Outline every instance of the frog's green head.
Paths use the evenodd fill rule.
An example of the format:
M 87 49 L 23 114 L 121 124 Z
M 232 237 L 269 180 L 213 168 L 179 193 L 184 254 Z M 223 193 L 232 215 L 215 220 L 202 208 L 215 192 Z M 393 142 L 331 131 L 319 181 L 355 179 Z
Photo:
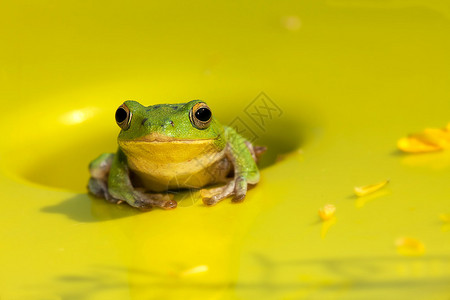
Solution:
M 118 138 L 119 142 L 143 141 L 144 142 L 164 142 L 210 140 L 221 139 L 223 128 L 215 119 L 211 110 L 205 102 L 198 100 L 194 100 L 187 103 L 175 104 L 163 104 L 150 106 L 146 107 L 135 101 L 125 101 L 117 110 L 115 115 L 116 121 L 121 130 Z

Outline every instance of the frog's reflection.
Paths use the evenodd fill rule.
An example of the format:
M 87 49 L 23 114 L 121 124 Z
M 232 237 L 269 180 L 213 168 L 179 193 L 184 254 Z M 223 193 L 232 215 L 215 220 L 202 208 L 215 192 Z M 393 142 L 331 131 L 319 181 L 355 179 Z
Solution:
M 344 290 L 347 297 L 363 294 L 367 296 L 383 293 L 393 293 L 399 298 L 406 298 L 416 294 L 444 291 L 448 289 L 449 275 L 446 271 L 450 258 L 446 256 L 435 256 L 412 258 L 396 256 L 350 257 L 310 260 L 273 260 L 261 254 L 246 254 L 244 261 L 251 264 L 253 272 L 244 278 L 213 281 L 207 279 L 215 269 L 214 265 L 209 266 L 200 265 L 187 269 L 168 266 L 166 270 L 158 270 L 148 267 L 97 265 L 83 274 L 67 274 L 56 277 L 53 283 L 62 291 L 63 299 L 83 299 L 84 295 L 98 295 L 107 290 L 117 293 L 131 293 L 141 299 L 176 299 L 182 295 L 189 299 L 210 298 L 218 292 L 224 293 L 229 292 L 233 294 L 237 293 L 247 299 L 254 299 L 263 294 L 269 299 L 278 299 L 306 293 L 313 297 L 307 299 L 323 299 L 330 295 L 341 296 Z M 191 270 L 200 270 L 200 273 L 192 273 Z

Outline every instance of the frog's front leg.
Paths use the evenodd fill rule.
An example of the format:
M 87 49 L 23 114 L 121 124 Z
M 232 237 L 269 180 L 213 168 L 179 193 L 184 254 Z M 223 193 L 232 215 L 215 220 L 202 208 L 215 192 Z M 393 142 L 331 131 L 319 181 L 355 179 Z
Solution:
M 226 150 L 226 157 L 232 162 L 234 169 L 234 178 L 224 186 L 208 190 L 202 190 L 201 193 L 203 201 L 206 205 L 214 205 L 225 198 L 234 195 L 232 202 L 238 202 L 243 201 L 247 192 L 247 188 L 249 184 L 253 185 L 259 183 L 260 176 L 258 168 L 256 164 L 256 158 L 261 153 L 254 153 L 260 150 L 255 148 L 247 141 L 230 127 L 226 127 L 225 132 L 228 142 Z
M 94 160 L 89 164 L 89 169 L 91 176 L 88 183 L 88 189 L 90 193 L 96 196 L 101 198 L 105 198 L 108 202 L 117 203 L 121 201 L 116 199 L 115 199 L 109 194 L 108 189 L 108 177 L 113 159 L 114 154 L 110 153 L 104 153 Z
M 164 194 L 153 194 L 145 193 L 133 187 L 131 180 L 126 158 L 122 151 L 119 149 L 116 155 L 113 157 L 107 180 L 107 194 L 118 203 L 125 201 L 125 202 L 134 207 L 142 209 L 149 209 L 155 206 L 165 209 L 174 209 L 178 204 L 172 199 L 174 195 Z

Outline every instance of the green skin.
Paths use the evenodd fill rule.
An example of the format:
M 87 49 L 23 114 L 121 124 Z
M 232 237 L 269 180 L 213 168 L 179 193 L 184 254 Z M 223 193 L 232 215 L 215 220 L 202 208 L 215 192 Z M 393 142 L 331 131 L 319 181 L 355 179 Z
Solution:
M 187 103 L 175 104 L 163 104 L 145 107 L 135 101 L 127 101 L 121 106 L 128 110 L 127 120 L 118 124 L 122 129 L 118 137 L 119 148 L 115 154 L 109 153 L 101 155 L 89 164 L 91 176 L 88 186 L 90 193 L 114 203 L 126 202 L 131 206 L 145 210 L 156 206 L 166 209 L 174 209 L 177 204 L 169 190 L 196 188 L 222 183 L 222 186 L 201 191 L 203 202 L 207 205 L 213 205 L 225 198 L 232 196 L 234 202 L 241 202 L 246 194 L 248 185 L 256 185 L 260 177 L 256 162 L 259 155 L 265 151 L 264 147 L 254 146 L 230 127 L 221 125 L 213 116 L 207 123 L 201 123 L 200 129 L 194 110 L 207 104 L 202 101 L 194 100 Z

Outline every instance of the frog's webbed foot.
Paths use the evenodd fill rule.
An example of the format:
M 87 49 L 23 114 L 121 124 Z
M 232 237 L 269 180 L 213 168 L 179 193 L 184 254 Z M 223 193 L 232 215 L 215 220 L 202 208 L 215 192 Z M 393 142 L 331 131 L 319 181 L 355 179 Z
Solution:
M 201 194 L 203 202 L 206 205 L 211 206 L 216 204 L 222 200 L 230 196 L 234 195 L 232 202 L 241 202 L 245 197 L 247 190 L 247 181 L 244 176 L 240 176 L 230 181 L 225 185 L 221 187 L 209 189 L 201 189 Z
M 177 201 L 173 200 L 174 196 L 171 194 L 163 194 L 159 193 L 157 194 L 149 193 L 145 193 L 139 190 L 134 190 L 133 195 L 134 201 L 128 204 L 134 207 L 144 210 L 152 209 L 150 208 L 155 207 L 159 207 L 166 210 L 173 209 L 177 207 Z

